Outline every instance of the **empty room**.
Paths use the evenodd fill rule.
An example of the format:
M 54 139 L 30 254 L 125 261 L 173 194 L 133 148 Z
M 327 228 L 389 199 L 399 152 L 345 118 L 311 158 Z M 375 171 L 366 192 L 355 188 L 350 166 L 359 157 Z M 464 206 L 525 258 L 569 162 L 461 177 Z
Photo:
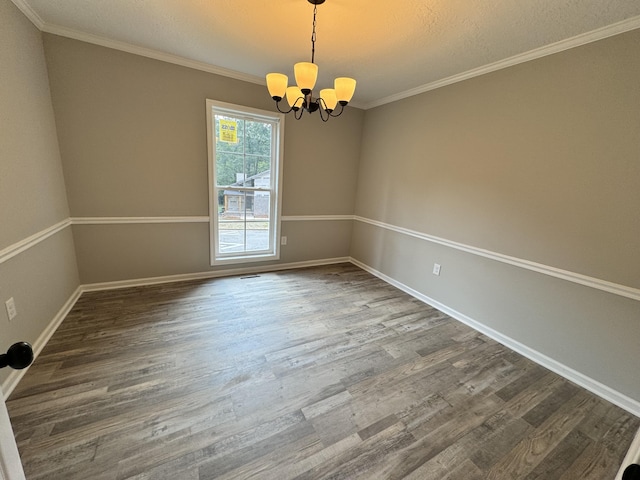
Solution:
M 640 5 L 636 0 L 454 2 L 439 0 L 410 0 L 392 3 L 338 0 L 228 1 L 0 0 L 0 478 L 8 480 L 396 479 L 638 480 L 640 468 Z

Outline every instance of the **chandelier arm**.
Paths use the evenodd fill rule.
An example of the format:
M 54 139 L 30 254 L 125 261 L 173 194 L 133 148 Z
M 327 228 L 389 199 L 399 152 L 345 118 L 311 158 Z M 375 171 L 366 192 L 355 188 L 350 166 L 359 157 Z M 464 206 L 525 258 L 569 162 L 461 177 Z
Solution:
M 281 110 L 279 106 L 280 102 L 280 100 L 276 100 L 276 107 L 279 112 L 285 114 L 287 114 L 294 110 L 294 107 L 292 107 L 288 110 Z
M 320 117 L 323 122 L 327 122 L 328 121 L 331 114 L 325 110 L 324 112 L 326 113 L 326 119 L 323 115 L 323 109 L 321 108 L 318 109 Z
M 341 109 L 340 110 L 337 114 L 334 114 L 335 110 L 334 109 L 331 113 L 330 111 L 329 114 L 331 117 L 339 117 L 344 111 L 344 105 L 340 104 Z
M 327 120 L 324 120 L 324 117 L 322 121 L 327 121 L 329 116 L 339 116 L 339 114 L 337 115 L 332 115 L 333 110 L 327 108 L 327 105 L 325 101 L 322 97 L 319 97 L 317 102 L 320 108 L 319 107 L 321 118 L 323 109 L 327 115 Z
M 294 117 L 296 120 L 300 120 L 301 119 L 305 109 L 301 108 L 296 109 L 298 110 L 294 110 Z

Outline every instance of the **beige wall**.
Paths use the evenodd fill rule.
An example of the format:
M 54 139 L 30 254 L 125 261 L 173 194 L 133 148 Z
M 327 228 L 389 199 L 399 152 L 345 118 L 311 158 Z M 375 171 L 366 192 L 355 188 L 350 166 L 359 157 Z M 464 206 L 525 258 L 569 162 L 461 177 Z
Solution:
M 205 102 L 207 98 L 274 111 L 274 106 L 264 87 L 53 35 L 45 35 L 45 47 L 71 214 L 76 217 L 208 216 L 206 123 Z M 340 215 L 353 213 L 363 111 L 349 108 L 339 121 L 321 122 L 317 115 L 297 121 L 288 116 L 285 123 L 284 167 L 282 214 L 291 216 Z M 209 271 L 208 225 L 176 223 L 159 225 L 90 225 L 74 226 L 81 281 L 87 283 Z M 304 221 L 295 226 L 290 221 L 283 224 L 283 235 L 288 235 L 288 246 L 282 247 L 281 262 L 325 259 L 327 254 L 343 257 L 349 253 L 351 223 L 340 222 L 320 227 L 317 221 Z M 317 231 L 337 233 L 329 238 Z
M 640 289 L 640 86 L 640 29 L 367 111 L 365 117 L 356 208 L 356 215 L 482 249 L 628 286 Z M 352 257 L 507 336 L 639 401 L 640 391 L 635 362 L 640 351 L 640 302 L 631 300 L 356 221 L 353 234 Z M 430 274 L 434 262 L 442 264 L 441 277 Z
M 21 241 L 46 229 L 68 218 L 68 209 L 42 43 L 41 34 L 19 11 L 9 0 L 0 0 L 0 251 L 8 253 L 0 263 L 0 354 L 16 341 L 35 342 L 52 319 L 79 285 L 72 235 L 70 229 L 66 228 L 23 252 L 14 254 Z M 14 297 L 19 315 L 11 322 L 8 321 L 4 303 L 10 297 Z M 2 369 L 0 373 L 0 382 L 4 383 L 10 373 L 10 369 Z

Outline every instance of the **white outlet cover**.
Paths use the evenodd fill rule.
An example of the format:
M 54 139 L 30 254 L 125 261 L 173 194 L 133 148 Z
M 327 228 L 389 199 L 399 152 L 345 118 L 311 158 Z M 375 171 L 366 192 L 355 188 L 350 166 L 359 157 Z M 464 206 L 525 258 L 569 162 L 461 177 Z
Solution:
M 9 320 L 13 320 L 17 315 L 17 311 L 13 297 L 10 297 L 5 303 L 7 313 Z
M 440 275 L 441 265 L 436 263 L 434 263 L 433 270 L 433 274 L 436 275 Z

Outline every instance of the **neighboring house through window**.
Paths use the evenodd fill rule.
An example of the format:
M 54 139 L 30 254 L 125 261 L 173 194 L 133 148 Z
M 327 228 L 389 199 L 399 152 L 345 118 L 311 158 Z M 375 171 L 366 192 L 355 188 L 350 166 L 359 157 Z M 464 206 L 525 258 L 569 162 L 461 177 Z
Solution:
M 280 206 L 281 171 L 284 115 L 242 106 L 207 100 L 207 113 L 209 164 L 210 225 L 211 233 L 211 265 L 216 264 L 271 260 L 279 258 Z

